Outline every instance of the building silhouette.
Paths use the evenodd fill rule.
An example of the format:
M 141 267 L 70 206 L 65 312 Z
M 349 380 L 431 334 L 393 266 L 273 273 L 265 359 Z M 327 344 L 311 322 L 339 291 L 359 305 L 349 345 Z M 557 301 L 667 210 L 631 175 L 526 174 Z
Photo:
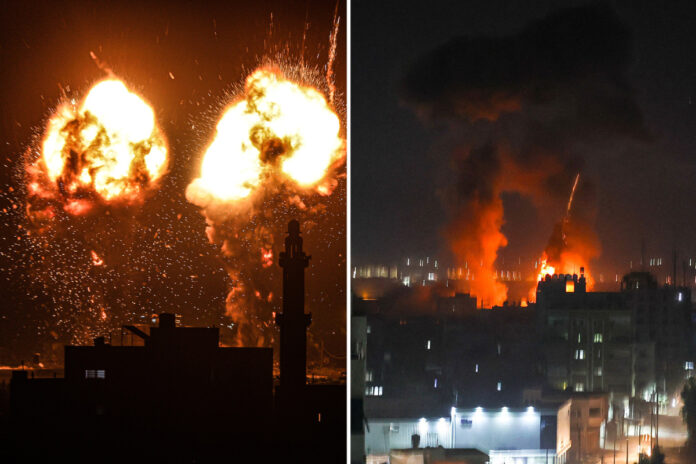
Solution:
M 344 462 L 346 454 L 346 385 L 306 385 L 306 331 L 311 316 L 304 314 L 304 271 L 310 259 L 302 251 L 299 222 L 292 220 L 279 265 L 283 266 L 283 311 L 277 318 L 281 330 L 280 363 L 280 385 L 273 389 L 273 350 L 269 348 L 220 347 L 218 327 L 179 327 L 172 313 L 160 314 L 158 326 L 148 327 L 123 326 L 140 341 L 135 346 L 114 346 L 101 337 L 94 340 L 94 346 L 65 346 L 64 378 L 40 379 L 29 378 L 26 370 L 14 371 L 10 387 L 10 421 L 4 434 L 11 444 L 3 451 L 21 463 L 50 458 L 68 458 L 72 462 L 114 461 L 145 462 L 205 462 L 214 459 L 268 461 L 279 459 L 292 462 Z

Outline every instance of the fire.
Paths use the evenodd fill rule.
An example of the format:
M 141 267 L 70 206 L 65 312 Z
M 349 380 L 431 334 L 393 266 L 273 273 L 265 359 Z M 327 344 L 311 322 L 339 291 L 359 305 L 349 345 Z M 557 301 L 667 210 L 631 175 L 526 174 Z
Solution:
M 265 268 L 269 267 L 273 265 L 273 253 L 271 249 L 269 249 L 261 248 L 262 266 Z
M 95 266 L 100 266 L 104 264 L 104 262 L 102 258 L 93 250 L 92 249 L 91 254 L 92 264 Z
M 587 259 L 580 255 L 569 251 L 563 251 L 560 255 L 560 261 L 553 265 L 549 263 L 550 259 L 545 251 L 539 261 L 539 270 L 537 278 L 529 292 L 528 301 L 532 302 L 536 300 L 536 294 L 537 284 L 548 276 L 553 276 L 557 273 L 574 275 L 572 274 L 584 275 L 586 282 L 586 290 L 591 290 L 594 286 L 594 280 L 588 271 L 588 264 Z M 573 281 L 568 281 L 566 285 L 566 292 L 573 293 L 575 289 Z
M 258 69 L 247 78 L 244 97 L 230 105 L 225 111 L 217 126 L 214 138 L 204 155 L 199 178 L 191 184 L 190 189 L 205 192 L 218 200 L 228 201 L 246 198 L 268 177 L 279 176 L 290 180 L 302 188 L 319 188 L 330 168 L 344 154 L 344 142 L 340 135 L 340 120 L 321 93 L 314 88 L 301 86 L 284 78 L 279 71 L 268 69 Z
M 270 316 L 275 307 L 273 294 L 279 294 L 276 257 L 272 249 L 283 241 L 285 225 L 290 218 L 308 219 L 313 216 L 324 215 L 328 208 L 342 199 L 329 198 L 345 178 L 344 167 L 346 148 L 341 121 L 330 100 L 319 89 L 299 82 L 319 82 L 309 68 L 298 71 L 291 67 L 269 64 L 257 69 L 246 78 L 243 91 L 223 111 L 211 140 L 203 153 L 199 174 L 186 189 L 186 200 L 200 207 L 207 223 L 206 234 L 210 242 L 219 246 L 230 282 L 226 303 L 226 315 L 231 319 L 236 346 L 267 346 L 273 343 L 276 335 Z
M 539 265 L 540 270 L 537 277 L 537 282 L 543 280 L 547 274 L 548 275 L 553 276 L 555 273 L 555 267 L 548 264 L 548 258 L 545 252 L 540 261 L 540 267 Z
M 43 191 L 38 180 L 31 182 L 33 194 L 42 198 L 57 196 L 67 198 L 63 209 L 73 216 L 89 211 L 90 203 L 87 199 L 97 196 L 104 201 L 136 199 L 141 191 L 163 175 L 167 164 L 167 147 L 163 136 L 156 125 L 153 110 L 143 99 L 128 89 L 123 82 L 110 78 L 94 85 L 78 107 L 74 100 L 60 105 L 48 122 L 39 157 L 29 173 L 47 181 Z

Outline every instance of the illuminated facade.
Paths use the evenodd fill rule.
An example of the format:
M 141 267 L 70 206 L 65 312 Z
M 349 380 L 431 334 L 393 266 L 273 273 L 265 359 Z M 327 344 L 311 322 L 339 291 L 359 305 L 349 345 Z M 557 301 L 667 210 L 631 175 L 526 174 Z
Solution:
M 557 411 L 553 409 L 545 410 L 538 410 L 532 407 L 522 408 L 501 408 L 491 409 L 478 407 L 466 409 L 451 408 L 448 416 L 412 418 L 373 418 L 368 421 L 369 429 L 366 433 L 366 454 L 374 456 L 387 455 L 396 450 L 402 450 L 414 447 L 412 437 L 417 434 L 420 448 L 473 449 L 489 455 L 491 463 L 524 462 L 531 464 L 553 462 L 556 455 Z

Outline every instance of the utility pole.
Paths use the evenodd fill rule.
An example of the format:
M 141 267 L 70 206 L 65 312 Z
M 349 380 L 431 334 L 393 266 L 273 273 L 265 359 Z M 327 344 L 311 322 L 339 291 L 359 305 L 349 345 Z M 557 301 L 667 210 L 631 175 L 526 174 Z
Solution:
M 627 437 L 626 442 L 626 464 L 629 464 L 629 440 Z

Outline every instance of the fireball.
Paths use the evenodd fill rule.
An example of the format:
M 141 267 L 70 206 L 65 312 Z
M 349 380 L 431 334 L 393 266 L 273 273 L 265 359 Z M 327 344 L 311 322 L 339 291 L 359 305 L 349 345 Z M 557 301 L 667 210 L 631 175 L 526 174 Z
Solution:
M 153 110 L 143 99 L 128 89 L 123 82 L 115 79 L 107 79 L 94 85 L 79 106 L 73 101 L 61 105 L 49 120 L 38 159 L 32 172 L 38 172 L 47 180 L 43 196 L 55 194 L 66 198 L 64 210 L 71 214 L 80 214 L 90 208 L 86 198 L 100 199 L 106 202 L 119 199 L 130 201 L 138 197 L 140 193 L 163 175 L 167 164 L 167 147 L 163 136 L 156 125 Z
M 327 102 L 323 94 L 313 88 L 300 85 L 284 78 L 278 70 L 260 69 L 250 75 L 246 80 L 244 96 L 226 109 L 217 126 L 214 138 L 204 154 L 199 178 L 190 185 L 197 191 L 204 192 L 221 201 L 239 200 L 247 197 L 267 179 L 274 177 L 289 181 L 300 188 L 321 191 L 320 183 L 327 177 L 331 167 L 344 154 L 344 142 L 340 135 L 340 120 Z

